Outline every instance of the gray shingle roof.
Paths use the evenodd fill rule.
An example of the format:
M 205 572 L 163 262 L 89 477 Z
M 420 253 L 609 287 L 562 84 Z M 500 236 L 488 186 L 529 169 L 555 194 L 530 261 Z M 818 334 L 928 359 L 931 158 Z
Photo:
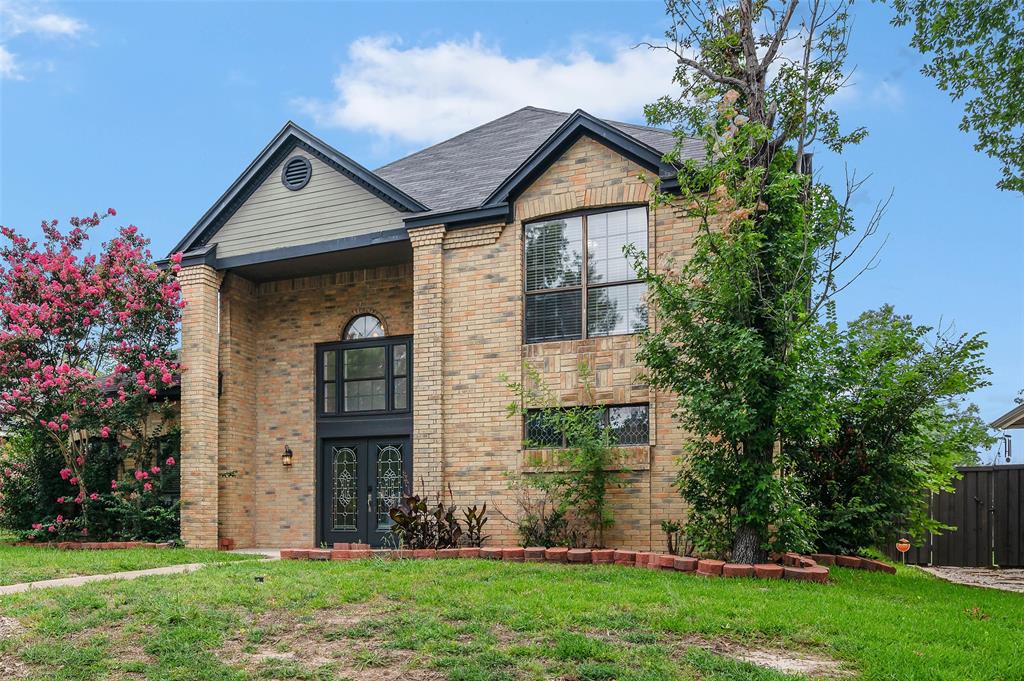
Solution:
M 528 106 L 374 170 L 377 175 L 436 212 L 476 207 L 482 204 L 489 194 L 521 165 L 534 150 L 541 146 L 571 114 Z M 611 121 L 605 121 L 622 132 L 663 153 L 670 151 L 675 145 L 675 136 L 668 130 Z M 704 151 L 699 139 L 692 144 L 685 145 L 685 154 L 699 157 Z

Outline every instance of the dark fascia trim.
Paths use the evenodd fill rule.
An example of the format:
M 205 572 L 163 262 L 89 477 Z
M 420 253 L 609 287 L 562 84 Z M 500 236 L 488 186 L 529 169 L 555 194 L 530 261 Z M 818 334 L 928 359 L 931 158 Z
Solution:
M 484 201 L 483 206 L 492 206 L 502 203 L 511 204 L 518 190 L 531 182 L 568 147 L 583 135 L 588 135 L 659 175 L 667 166 L 662 161 L 662 153 L 581 110 L 577 110 L 507 178 Z
M 510 208 L 507 204 L 501 203 L 493 206 L 462 209 L 436 213 L 425 216 L 414 216 L 405 218 L 404 222 L 407 229 L 432 225 L 443 224 L 449 229 L 458 229 L 500 220 L 508 223 L 511 218 Z
M 209 244 L 184 253 L 180 264 L 183 267 L 199 265 L 208 265 L 212 267 L 216 267 L 216 244 Z M 171 262 L 169 258 L 163 258 L 154 262 L 162 271 L 171 267 Z
M 250 254 L 215 259 L 214 266 L 218 269 L 226 269 L 298 258 L 400 241 L 408 239 L 408 232 L 402 227 L 388 230 L 295 246 L 277 248 Z
M 187 252 L 204 243 L 238 208 L 269 175 L 277 165 L 297 146 L 312 154 L 398 209 L 407 212 L 421 212 L 429 209 L 385 180 L 294 123 L 289 121 L 257 156 L 227 190 L 190 230 L 170 253 Z

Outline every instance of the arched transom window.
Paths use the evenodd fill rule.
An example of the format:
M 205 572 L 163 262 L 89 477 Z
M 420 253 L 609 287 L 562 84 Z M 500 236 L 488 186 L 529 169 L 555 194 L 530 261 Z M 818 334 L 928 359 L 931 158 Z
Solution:
M 344 331 L 343 340 L 359 340 L 371 338 L 385 337 L 384 329 L 381 321 L 376 316 L 369 314 L 363 314 L 354 318 L 349 322 Z

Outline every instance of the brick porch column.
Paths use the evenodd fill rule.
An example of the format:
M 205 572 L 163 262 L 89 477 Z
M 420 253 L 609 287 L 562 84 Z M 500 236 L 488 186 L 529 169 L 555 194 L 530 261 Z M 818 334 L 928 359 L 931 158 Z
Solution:
M 433 225 L 409 230 L 413 254 L 413 487 L 416 493 L 420 493 L 421 480 L 428 495 L 442 494 L 444 481 L 443 378 L 444 359 L 443 336 L 444 293 L 444 256 L 442 246 L 445 230 L 444 225 Z
M 184 542 L 191 547 L 216 548 L 218 543 L 218 431 L 219 299 L 220 274 L 209 265 L 194 265 L 182 269 L 178 276 L 182 289 L 182 295 L 187 304 L 183 311 L 181 362 L 184 368 L 181 378 L 181 534 Z

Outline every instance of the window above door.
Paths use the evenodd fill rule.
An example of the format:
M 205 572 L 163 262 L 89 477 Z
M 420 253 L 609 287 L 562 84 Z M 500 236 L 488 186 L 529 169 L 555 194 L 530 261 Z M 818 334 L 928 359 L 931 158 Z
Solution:
M 346 416 L 402 413 L 410 411 L 411 391 L 411 338 L 372 338 L 320 346 L 317 352 L 317 391 L 318 411 L 321 416 Z

